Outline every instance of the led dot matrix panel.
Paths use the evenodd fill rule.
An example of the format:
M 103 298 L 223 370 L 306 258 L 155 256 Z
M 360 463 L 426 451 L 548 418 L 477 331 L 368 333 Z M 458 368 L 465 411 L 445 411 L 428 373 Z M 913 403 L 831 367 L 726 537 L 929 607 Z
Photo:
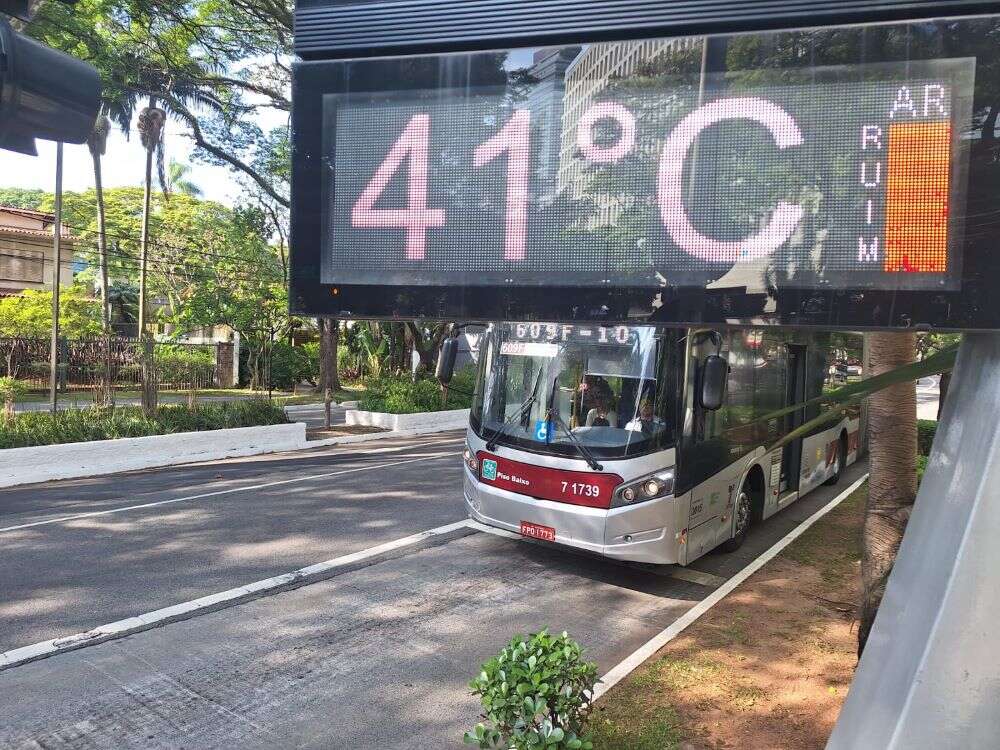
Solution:
M 611 325 L 647 321 L 688 325 L 790 325 L 848 329 L 928 327 L 946 330 L 1000 330 L 1000 101 L 1000 14 L 933 19 L 923 11 L 920 18 L 806 28 L 739 28 L 739 33 L 672 37 L 636 26 L 629 41 L 574 37 L 572 24 L 553 46 L 517 47 L 520 36 L 493 42 L 476 37 L 448 49 L 373 49 L 371 58 L 303 60 L 294 67 L 291 305 L 295 313 L 356 318 L 467 320 L 538 319 Z M 459 5 L 435 5 L 426 12 L 451 17 Z M 359 15 L 382 3 L 357 4 Z
M 648 286 L 724 283 L 768 272 L 779 286 L 952 288 L 956 279 L 958 223 L 963 198 L 953 117 L 967 110 L 973 60 L 938 60 L 931 64 L 848 66 L 797 71 L 737 71 L 705 78 L 679 77 L 662 57 L 651 56 L 645 69 L 595 88 L 583 104 L 566 110 L 562 88 L 532 91 L 541 82 L 530 82 L 519 99 L 496 87 L 360 93 L 326 96 L 324 114 L 329 174 L 323 281 L 331 283 L 455 283 L 465 285 Z

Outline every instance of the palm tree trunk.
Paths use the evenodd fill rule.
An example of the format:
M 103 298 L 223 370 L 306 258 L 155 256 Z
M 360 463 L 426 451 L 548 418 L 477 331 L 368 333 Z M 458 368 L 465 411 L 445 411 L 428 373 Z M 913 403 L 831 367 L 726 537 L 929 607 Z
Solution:
M 859 657 L 863 650 L 872 626 L 915 500 L 917 490 L 916 471 L 917 440 L 916 399 L 915 383 L 911 381 L 891 386 L 869 396 L 868 417 L 870 465 L 869 492 L 862 533 L 861 580 L 862 584 L 858 646 Z M 874 376 L 914 361 L 916 339 L 914 333 L 906 332 L 868 333 L 871 370 L 866 376 Z
M 145 180 L 141 226 L 140 249 L 139 310 L 139 337 L 145 337 L 147 320 L 148 313 L 146 296 L 146 283 L 148 255 L 149 219 L 150 214 L 153 149 L 149 148 L 146 153 L 145 174 Z

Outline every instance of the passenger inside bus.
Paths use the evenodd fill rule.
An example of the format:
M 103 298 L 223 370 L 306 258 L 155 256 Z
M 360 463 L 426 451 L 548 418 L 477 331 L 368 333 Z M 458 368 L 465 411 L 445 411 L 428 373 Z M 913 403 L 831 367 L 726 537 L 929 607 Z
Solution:
M 613 410 L 615 399 L 613 390 L 604 377 L 589 375 L 585 375 L 580 387 L 581 396 L 580 401 L 581 406 L 580 412 L 585 414 L 584 425 L 590 427 L 610 427 L 618 419 Z
M 664 423 L 655 417 L 653 403 L 652 394 L 647 394 L 640 402 L 636 416 L 624 426 L 626 430 L 640 432 L 644 435 L 653 435 Z

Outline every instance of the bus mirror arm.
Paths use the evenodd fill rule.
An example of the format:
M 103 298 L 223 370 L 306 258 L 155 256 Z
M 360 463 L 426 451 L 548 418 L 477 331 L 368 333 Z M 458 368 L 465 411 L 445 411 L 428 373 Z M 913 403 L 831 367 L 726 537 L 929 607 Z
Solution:
M 700 404 L 706 411 L 717 411 L 724 402 L 729 369 L 727 360 L 718 354 L 711 354 L 706 357 L 702 367 L 700 397 Z

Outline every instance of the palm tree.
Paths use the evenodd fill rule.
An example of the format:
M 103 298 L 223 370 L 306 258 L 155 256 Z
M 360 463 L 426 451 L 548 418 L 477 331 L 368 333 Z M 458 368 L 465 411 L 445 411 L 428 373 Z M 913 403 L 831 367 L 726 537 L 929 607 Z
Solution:
M 163 167 L 163 129 L 166 117 L 164 110 L 155 106 L 156 98 L 150 97 L 149 105 L 140 111 L 137 123 L 137 128 L 140 134 L 141 142 L 146 151 L 143 208 L 141 224 L 140 252 L 139 309 L 139 329 L 140 337 L 145 335 L 148 312 L 146 308 L 146 274 L 148 258 L 148 244 L 152 181 L 152 171 L 154 152 L 157 156 L 157 164 L 161 187 L 165 188 L 167 182 Z
M 94 172 L 97 213 L 98 244 L 99 258 L 99 269 L 101 289 L 102 331 L 107 336 L 110 331 L 110 318 L 108 298 L 108 262 L 106 236 L 106 222 L 101 169 L 101 158 L 105 153 L 111 122 L 102 110 L 96 120 L 92 131 L 87 140 L 87 146 L 92 156 Z
M 863 650 L 872 626 L 916 497 L 917 489 L 916 468 L 917 442 L 916 395 L 914 380 L 908 380 L 874 393 L 869 398 L 868 417 L 870 464 L 869 490 L 862 533 L 862 592 L 858 644 L 859 657 Z M 865 362 L 869 378 L 915 361 L 916 335 L 910 332 L 880 332 L 868 334 L 869 362 Z
M 188 165 L 171 159 L 169 163 L 167 176 L 169 185 L 172 192 L 177 192 L 195 198 L 201 197 L 203 190 L 188 178 L 192 168 Z
M 163 129 L 166 117 L 164 110 L 157 107 L 155 97 L 150 97 L 149 105 L 140 112 L 137 123 L 137 128 L 140 134 L 141 142 L 146 151 L 144 194 L 140 244 L 139 315 L 139 336 L 143 343 L 143 375 L 142 404 L 145 411 L 152 412 L 155 408 L 155 390 L 153 386 L 151 356 L 153 350 L 147 338 L 147 297 L 146 282 L 148 254 L 149 222 L 150 218 L 153 158 L 155 152 L 157 156 L 157 170 L 161 188 L 167 193 L 167 182 L 163 165 Z

